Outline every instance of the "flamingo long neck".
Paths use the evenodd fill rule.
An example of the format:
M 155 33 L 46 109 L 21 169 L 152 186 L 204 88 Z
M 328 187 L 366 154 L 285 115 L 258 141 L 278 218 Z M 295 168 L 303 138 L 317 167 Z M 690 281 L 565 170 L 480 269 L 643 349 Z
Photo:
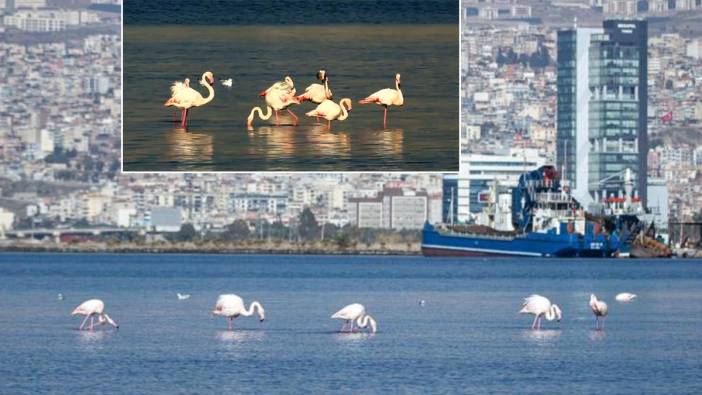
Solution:
M 351 100 L 347 98 L 345 98 L 340 100 L 339 105 L 340 105 L 342 114 L 336 119 L 341 120 L 345 120 L 348 116 L 347 106 L 350 110 L 351 106 Z
M 259 316 L 261 307 L 260 303 L 258 301 L 254 301 L 249 305 L 249 309 L 242 312 L 241 314 L 245 316 L 250 316 L 254 314 L 254 312 L 258 312 Z M 259 309 L 258 311 L 256 310 Z
M 258 117 L 262 120 L 267 120 L 273 115 L 273 111 L 271 107 L 267 105 L 267 110 L 265 114 L 264 115 L 260 107 L 254 107 L 251 111 L 250 115 L 249 116 L 249 120 L 253 120 L 255 113 L 258 113 Z
M 208 103 L 214 99 L 215 93 L 213 88 L 210 84 L 206 83 L 204 79 L 202 81 L 204 86 L 207 88 L 209 94 L 197 105 L 201 106 Z
M 404 101 L 403 95 L 401 90 L 400 87 L 400 81 L 398 80 L 396 80 L 396 89 L 398 96 L 397 104 L 400 105 L 402 105 Z
M 328 83 L 328 78 L 325 77 L 324 81 L 324 85 L 325 95 L 327 99 L 331 99 L 332 97 L 332 93 L 329 88 Z
M 545 318 L 550 321 L 554 320 L 556 318 L 556 314 L 554 306 L 553 305 L 549 307 L 549 308 L 545 314 Z

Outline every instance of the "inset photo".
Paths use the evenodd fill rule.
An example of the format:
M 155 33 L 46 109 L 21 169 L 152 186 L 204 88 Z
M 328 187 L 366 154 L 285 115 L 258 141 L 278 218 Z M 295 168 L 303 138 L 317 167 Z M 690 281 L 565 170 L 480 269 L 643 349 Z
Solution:
M 459 47 L 458 0 L 351 0 L 329 1 L 304 0 L 286 1 L 159 1 L 124 1 L 123 56 L 124 84 L 122 154 L 124 172 L 142 172 L 363 171 L 380 172 L 457 171 L 459 159 Z

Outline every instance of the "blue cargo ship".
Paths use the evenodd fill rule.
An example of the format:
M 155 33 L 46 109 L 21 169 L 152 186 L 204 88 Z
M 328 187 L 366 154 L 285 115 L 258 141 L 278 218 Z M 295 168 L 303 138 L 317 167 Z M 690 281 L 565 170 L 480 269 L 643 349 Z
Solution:
M 588 215 L 575 199 L 561 185 L 558 174 L 553 166 L 545 166 L 520 176 L 517 187 L 511 190 L 511 205 L 499 204 L 497 193 L 493 191 L 490 202 L 483 212 L 484 223 L 467 225 L 444 225 L 434 226 L 428 223 L 423 228 L 422 251 L 425 256 L 477 256 L 494 255 L 540 257 L 611 257 L 626 247 L 631 235 L 628 228 L 605 218 Z M 504 222 L 512 222 L 506 227 Z

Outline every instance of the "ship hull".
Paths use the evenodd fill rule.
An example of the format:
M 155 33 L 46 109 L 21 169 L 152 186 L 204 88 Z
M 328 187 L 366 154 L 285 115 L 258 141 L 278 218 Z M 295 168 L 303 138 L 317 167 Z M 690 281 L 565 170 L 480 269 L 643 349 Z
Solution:
M 428 223 L 423 231 L 422 252 L 424 256 L 504 256 L 527 257 L 574 257 L 578 256 L 597 257 L 609 257 L 615 252 L 600 240 L 594 242 L 576 234 L 567 233 L 563 234 L 550 233 L 546 234 L 532 233 L 521 234 L 508 237 L 496 237 L 488 235 L 468 234 L 451 234 L 441 233 Z

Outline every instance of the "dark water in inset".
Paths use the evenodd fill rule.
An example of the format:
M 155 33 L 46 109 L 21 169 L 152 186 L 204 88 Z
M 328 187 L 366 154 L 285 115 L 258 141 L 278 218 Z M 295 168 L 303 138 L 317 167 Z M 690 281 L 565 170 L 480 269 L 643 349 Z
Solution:
M 284 1 L 268 0 L 211 0 L 203 1 L 181 0 L 124 0 L 124 24 L 129 25 L 282 25 L 364 24 L 458 24 L 459 1 L 455 0 L 288 0 Z
M 702 261 L 487 259 L 436 259 L 394 257 L 134 255 L 0 254 L 0 394 L 84 393 L 353 393 L 698 394 L 702 391 Z M 263 324 L 252 318 L 238 319 L 234 333 L 224 332 L 225 320 L 209 317 L 218 294 L 236 292 L 248 302 L 255 298 L 265 305 L 267 319 Z M 68 316 L 75 305 L 93 296 L 105 299 L 107 312 L 122 325 L 120 329 L 86 333 L 75 331 L 80 319 Z M 527 329 L 532 319 L 517 314 L 523 297 L 535 292 L 541 293 L 562 306 L 563 322 L 545 322 L 545 330 L 534 332 Z M 362 302 L 378 322 L 378 334 L 336 334 L 339 324 L 328 316 L 350 302 Z M 587 302 L 591 291 L 610 304 L 610 313 L 603 332 L 593 331 L 594 321 Z M 615 294 L 625 291 L 638 293 L 640 299 L 627 305 L 613 301 Z M 177 301 L 176 292 L 191 293 L 190 300 Z M 58 292 L 65 294 L 63 302 L 55 299 Z
M 269 26 L 124 26 L 124 171 L 264 171 L 268 170 L 301 171 L 456 171 L 458 167 L 458 25 L 358 25 L 273 27 Z M 286 75 L 292 76 L 299 95 L 309 84 L 316 83 L 315 75 L 319 69 L 327 70 L 335 102 L 346 96 L 355 104 L 347 121 L 333 122 L 331 132 L 303 114 L 317 106 L 308 102 L 291 108 L 300 118 L 300 125 L 291 128 L 288 116 L 282 119 L 284 126 L 275 127 L 271 121 L 255 120 L 253 130 L 246 130 L 246 119 L 252 107 L 265 105 L 257 94 Z M 190 77 L 191 85 L 206 95 L 206 90 L 196 83 L 205 70 L 213 71 L 216 80 L 233 78 L 233 88 L 225 88 L 217 81 L 214 101 L 191 111 L 188 133 L 173 122 L 173 111 L 164 107 L 172 81 Z M 357 101 L 380 89 L 393 88 L 395 73 L 401 73 L 405 105 L 389 109 L 387 130 L 382 126 L 383 108 L 375 105 L 360 106 Z

